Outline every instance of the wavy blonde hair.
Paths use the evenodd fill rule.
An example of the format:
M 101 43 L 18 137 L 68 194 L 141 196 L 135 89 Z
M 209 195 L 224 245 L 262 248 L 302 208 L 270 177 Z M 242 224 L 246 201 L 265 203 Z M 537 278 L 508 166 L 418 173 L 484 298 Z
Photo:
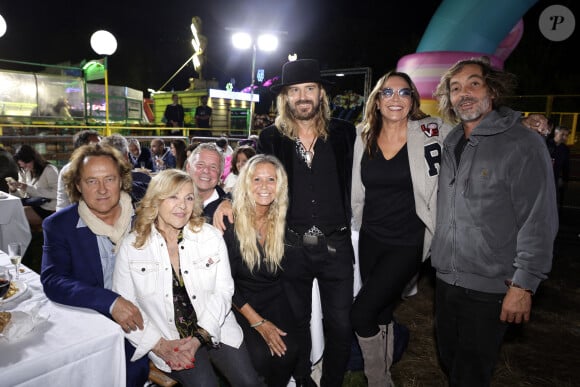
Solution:
M 256 216 L 256 205 L 252 190 L 254 174 L 258 164 L 271 163 L 276 169 L 276 195 L 268 210 L 266 224 L 267 232 L 264 245 L 265 257 L 265 262 L 269 271 L 274 272 L 281 268 L 280 264 L 284 255 L 284 240 L 286 224 L 286 214 L 288 206 L 288 179 L 283 166 L 277 158 L 271 155 L 258 154 L 250 159 L 241 170 L 233 191 L 233 211 L 235 218 L 234 231 L 239 241 L 241 254 L 244 262 L 250 270 L 259 269 L 261 264 L 260 252 L 256 243 L 257 233 L 254 227 Z
M 152 226 L 157 220 L 159 212 L 159 206 L 163 200 L 179 192 L 182 187 L 186 184 L 191 184 L 195 188 L 192 178 L 186 172 L 176 169 L 168 169 L 158 173 L 150 182 L 145 195 L 138 205 L 136 212 L 136 218 L 133 229 L 136 234 L 136 238 L 134 245 L 137 249 L 142 248 L 151 234 Z M 188 223 L 190 229 L 194 232 L 199 232 L 206 220 L 202 215 L 202 206 L 198 196 L 195 195 L 196 198 L 191 216 Z
M 275 125 L 283 134 L 292 139 L 298 139 L 298 127 L 295 119 L 293 116 L 289 105 L 287 92 L 288 88 L 286 85 L 277 96 L 277 108 L 278 114 L 275 120 Z M 315 117 L 316 125 L 316 136 L 326 140 L 328 136 L 328 127 L 331 117 L 331 109 L 326 91 L 321 84 L 317 84 L 320 90 L 320 100 L 318 112 Z

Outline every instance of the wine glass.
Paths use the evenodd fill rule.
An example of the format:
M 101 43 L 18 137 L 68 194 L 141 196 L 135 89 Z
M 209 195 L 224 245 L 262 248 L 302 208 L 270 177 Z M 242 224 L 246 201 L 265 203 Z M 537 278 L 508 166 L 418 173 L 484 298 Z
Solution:
M 10 260 L 13 265 L 15 265 L 16 271 L 15 279 L 19 281 L 19 271 L 22 258 L 22 246 L 20 243 L 16 242 L 11 242 L 8 246 L 8 253 Z
M 11 275 L 7 267 L 1 266 L 0 267 L 0 298 L 1 300 L 8 291 L 10 286 L 11 276 Z

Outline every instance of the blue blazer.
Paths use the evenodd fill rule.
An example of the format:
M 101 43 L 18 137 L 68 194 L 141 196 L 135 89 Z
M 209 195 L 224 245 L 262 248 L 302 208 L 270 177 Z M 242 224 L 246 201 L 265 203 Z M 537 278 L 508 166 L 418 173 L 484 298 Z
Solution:
M 104 288 L 103 272 L 101 263 L 96 235 L 87 227 L 76 228 L 79 219 L 78 203 L 61 210 L 46 218 L 43 223 L 44 241 L 41 271 L 41 280 L 45 293 L 52 301 L 68 305 L 93 309 L 108 317 L 113 318 L 109 312 L 110 307 L 119 294 Z

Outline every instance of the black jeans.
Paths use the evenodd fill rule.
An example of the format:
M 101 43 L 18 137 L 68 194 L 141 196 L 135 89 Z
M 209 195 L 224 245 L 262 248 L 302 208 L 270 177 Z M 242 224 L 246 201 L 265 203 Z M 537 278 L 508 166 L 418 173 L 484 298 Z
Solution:
M 334 232 L 325 237 L 318 237 L 316 244 L 304 244 L 301 238 L 289 231 L 287 237 L 285 265 L 282 277 L 294 312 L 302 330 L 309 330 L 312 298 L 312 284 L 315 277 L 318 281 L 322 306 L 325 341 L 321 387 L 333 386 L 341 387 L 346 369 L 351 349 L 352 331 L 349 314 L 353 298 L 353 267 L 354 255 L 349 228 L 339 232 Z M 310 355 L 311 343 L 309 334 L 305 334 L 306 340 L 301 346 L 300 364 L 294 378 L 303 378 L 310 374 Z
M 401 299 L 401 295 L 405 287 L 419 270 L 422 262 L 422 243 L 414 246 L 394 246 L 385 244 L 369 235 L 363 228 L 360 232 L 359 241 L 359 257 L 362 286 L 352 307 L 351 318 L 354 330 L 360 337 L 372 337 L 378 333 L 380 324 L 388 325 L 392 320 L 394 309 Z
M 444 371 L 448 374 L 450 386 L 486 387 L 490 385 L 493 372 L 498 356 L 500 347 L 508 325 L 499 321 L 504 294 L 485 293 L 448 284 L 437 278 L 436 287 L 436 299 L 435 308 L 437 345 L 440 358 Z
M 217 368 L 227 380 L 231 386 L 242 387 L 265 387 L 265 385 L 259 378 L 251 362 L 245 343 L 244 343 L 237 349 L 222 343 L 218 349 L 209 349 L 206 347 L 202 347 L 195 353 L 195 364 L 194 368 L 170 372 L 169 375 L 180 382 L 183 387 L 219 387 L 218 378 L 214 371 L 213 367 Z

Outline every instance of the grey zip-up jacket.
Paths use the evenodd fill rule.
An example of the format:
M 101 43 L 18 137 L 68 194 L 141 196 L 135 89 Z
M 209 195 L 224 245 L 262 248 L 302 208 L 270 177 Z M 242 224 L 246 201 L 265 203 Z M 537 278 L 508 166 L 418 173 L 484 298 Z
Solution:
M 491 293 L 506 293 L 505 280 L 511 280 L 522 287 L 535 291 L 551 269 L 553 243 L 558 227 L 558 221 L 554 180 L 550 157 L 543 138 L 520 123 L 520 113 L 507 108 L 500 108 L 489 113 L 472 132 L 462 153 L 459 165 L 456 164 L 454 149 L 464 132 L 461 124 L 455 127 L 445 140 L 439 185 L 436 230 L 432 245 L 432 263 L 439 278 L 447 283 L 479 291 Z

